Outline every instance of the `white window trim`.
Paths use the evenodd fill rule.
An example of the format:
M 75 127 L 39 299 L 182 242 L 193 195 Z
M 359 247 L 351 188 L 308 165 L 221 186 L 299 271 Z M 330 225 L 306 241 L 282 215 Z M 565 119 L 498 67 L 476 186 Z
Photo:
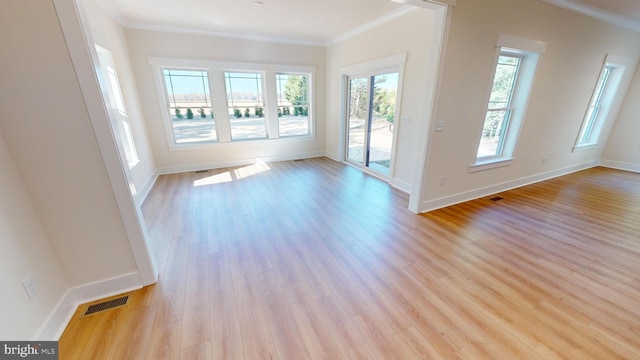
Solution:
M 96 74 L 102 78 L 101 84 L 107 87 L 100 90 L 107 99 L 107 110 L 109 114 L 110 121 L 115 122 L 112 127 L 116 135 L 116 139 L 120 142 L 117 149 L 125 154 L 124 159 L 130 170 L 136 167 L 141 162 L 138 154 L 126 106 L 112 52 L 109 49 L 97 43 L 95 45 L 99 63 L 100 71 Z M 110 75 L 107 69 L 110 66 L 113 70 L 113 79 Z M 113 91 L 114 87 L 117 90 L 117 94 Z
M 269 111 L 273 112 L 272 116 L 274 116 L 279 119 L 275 123 L 274 130 L 277 135 L 279 139 L 285 139 L 298 138 L 312 135 L 312 123 L 311 118 L 308 118 L 309 124 L 309 134 L 305 135 L 295 136 L 297 135 L 288 135 L 282 136 L 280 133 L 280 118 L 278 118 L 277 113 L 278 108 L 279 108 L 277 96 L 277 85 L 275 82 L 274 85 L 276 90 L 273 93 L 275 98 L 274 105 Z M 307 113 L 310 114 L 312 110 L 312 103 L 314 102 L 309 100 L 312 99 L 313 87 L 313 78 L 310 73 L 306 72 L 280 71 L 275 71 L 274 76 L 272 81 L 276 82 L 278 74 L 295 75 L 305 75 L 307 78 Z
M 606 124 L 610 122 L 611 118 L 616 115 L 611 110 L 614 106 L 614 104 L 620 95 L 618 93 L 627 69 L 631 65 L 632 61 L 630 58 L 607 54 L 598 73 L 597 79 L 588 101 L 587 107 L 578 131 L 572 152 L 575 152 L 594 149 L 598 148 L 603 130 Z M 586 117 L 592 100 L 594 95 L 598 89 L 596 87 L 599 81 L 602 71 L 607 67 L 613 67 L 601 95 L 601 107 L 596 116 L 593 124 L 589 141 L 585 142 L 580 142 L 583 129 L 589 122 L 590 118 Z
M 267 90 L 267 89 L 271 90 L 270 81 L 266 79 L 269 77 L 265 71 L 255 70 L 222 69 L 223 79 L 223 83 L 225 87 L 224 95 L 225 103 L 223 121 L 225 117 L 229 122 L 229 142 L 240 142 L 259 141 L 269 139 L 274 139 L 270 121 L 268 121 L 269 114 L 267 113 L 272 109 L 270 96 L 276 96 L 272 92 Z M 261 89 L 263 97 L 261 100 L 265 108 L 265 116 L 264 120 L 265 136 L 258 138 L 233 139 L 230 122 L 232 120 L 229 116 L 229 100 L 226 88 L 227 73 L 259 74 L 261 77 Z M 240 109 L 241 113 L 245 109 Z M 234 109 L 238 109 L 236 106 Z M 226 141 L 226 133 L 225 136 Z
M 198 150 L 223 146 L 231 146 L 253 144 L 263 144 L 269 142 L 304 142 L 318 139 L 317 135 L 315 111 L 315 83 L 316 67 L 310 66 L 234 62 L 150 57 L 149 62 L 153 69 L 157 97 L 159 101 L 162 121 L 169 150 L 174 151 Z M 217 136 L 217 142 L 207 142 L 175 144 L 171 120 L 167 111 L 166 89 L 162 75 L 162 70 L 167 68 L 207 71 L 209 81 L 209 90 L 214 111 Z M 258 72 L 264 75 L 263 82 L 267 134 L 266 138 L 232 140 L 229 122 L 228 106 L 224 74 L 224 72 Z M 279 137 L 278 131 L 277 102 L 275 79 L 275 73 L 287 73 L 306 74 L 308 78 L 308 90 L 309 108 L 308 112 L 309 130 L 309 135 Z
M 363 171 L 371 175 L 387 181 L 394 178 L 396 161 L 395 159 L 398 139 L 398 135 L 401 130 L 402 123 L 401 116 L 404 82 L 404 72 L 407 59 L 407 53 L 405 52 L 358 63 L 343 66 L 339 69 L 342 75 L 341 94 L 342 104 L 341 108 L 339 134 L 339 149 L 340 158 L 346 163 L 350 164 L 347 160 L 347 156 L 346 147 L 348 134 L 345 129 L 348 116 L 347 112 L 348 106 L 346 99 L 346 95 L 348 91 L 348 78 L 353 77 L 364 76 L 368 77 L 391 72 L 398 72 L 398 79 L 396 99 L 400 100 L 396 102 L 394 129 L 394 137 L 392 142 L 391 157 L 388 176 L 364 167 L 358 167 Z
M 515 158 L 501 158 L 499 159 L 491 159 L 487 161 L 480 161 L 474 164 L 469 167 L 469 172 L 471 173 L 483 171 L 503 167 L 510 166 Z
M 535 75 L 537 71 L 539 60 L 546 50 L 547 43 L 540 41 L 523 38 L 504 34 L 500 34 L 497 42 L 492 65 L 491 75 L 486 94 L 480 122 L 477 135 L 477 141 L 473 150 L 473 156 L 468 172 L 476 172 L 511 165 L 514 159 L 513 155 L 518 141 L 524 119 L 525 119 L 529 102 L 535 81 Z M 491 96 L 498 60 L 503 51 L 524 55 L 518 75 L 517 83 L 513 93 L 511 102 L 516 110 L 511 116 L 507 130 L 504 137 L 501 154 L 492 156 L 478 157 L 477 155 L 480 144 L 489 101 Z

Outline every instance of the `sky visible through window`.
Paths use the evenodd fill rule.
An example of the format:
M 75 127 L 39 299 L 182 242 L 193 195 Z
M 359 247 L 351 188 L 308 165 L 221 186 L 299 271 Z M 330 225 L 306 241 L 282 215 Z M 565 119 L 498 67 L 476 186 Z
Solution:
M 180 94 L 201 93 L 203 90 L 203 85 L 202 78 L 207 79 L 207 71 L 179 70 L 165 70 L 165 76 L 170 74 L 172 76 L 173 90 L 175 94 Z M 255 82 L 243 81 L 239 81 L 233 83 L 233 92 L 256 92 Z M 245 75 L 248 73 L 230 73 L 233 77 L 237 77 L 237 75 Z M 208 92 L 209 83 L 205 83 L 204 86 L 206 91 Z
M 203 86 L 201 82 L 193 81 L 174 81 L 173 85 L 175 94 L 180 94 L 197 93 L 202 92 Z M 243 81 L 234 82 L 233 87 L 234 92 L 256 92 L 255 82 Z M 398 73 L 393 73 L 391 74 L 385 74 L 388 80 L 380 84 L 380 87 L 391 89 L 395 89 L 398 79 Z M 184 71 L 171 70 L 171 75 L 183 75 Z M 192 75 L 193 71 L 188 71 L 189 75 Z M 208 84 L 206 84 L 207 90 L 208 92 Z M 231 73 L 235 75 L 238 73 Z

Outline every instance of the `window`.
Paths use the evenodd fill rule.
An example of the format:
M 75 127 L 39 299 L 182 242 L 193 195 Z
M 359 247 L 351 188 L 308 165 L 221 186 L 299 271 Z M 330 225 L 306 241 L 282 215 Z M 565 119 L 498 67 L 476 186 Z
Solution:
M 315 68 L 304 66 L 242 63 L 179 59 L 150 58 L 150 62 L 155 71 L 156 87 L 162 109 L 163 122 L 170 151 L 187 150 L 204 147 L 224 147 L 226 143 L 236 142 L 283 141 L 306 141 L 315 136 L 313 109 L 313 86 Z
M 509 123 L 510 116 L 513 111 L 513 96 L 520 65 L 522 60 L 521 56 L 515 55 L 510 55 L 506 52 L 502 52 L 498 59 L 490 97 L 483 127 L 481 140 L 478 150 L 478 157 L 500 156 L 503 152 L 505 136 L 507 132 Z
M 308 75 L 304 74 L 290 74 L 276 73 L 277 97 L 277 109 L 279 129 L 279 137 L 309 135 L 310 131 L 309 123 L 308 80 Z
M 104 82 L 103 91 L 110 116 L 116 118 L 116 133 L 128 164 L 130 169 L 140 162 L 139 161 L 131 129 L 118 78 L 111 52 L 96 44 L 96 48 Z
M 498 166 L 509 165 L 512 159 L 520 129 L 525 113 L 539 57 L 546 47 L 546 43 L 504 35 L 499 38 L 493 75 L 486 108 L 476 150 L 475 160 L 470 170 L 481 170 Z
M 587 148 L 597 145 L 601 131 L 609 114 L 609 110 L 614 99 L 625 69 L 627 60 L 620 58 L 608 56 L 602 67 L 583 120 L 574 149 Z
M 203 70 L 163 69 L 169 116 L 172 128 L 172 136 L 174 144 L 181 144 L 207 142 L 215 142 L 217 138 L 214 115 L 209 88 L 209 81 L 207 71 Z
M 265 120 L 265 109 L 263 95 L 262 75 L 259 73 L 225 72 L 225 77 L 230 126 L 231 130 L 231 140 L 238 140 L 262 138 L 266 138 L 267 134 Z

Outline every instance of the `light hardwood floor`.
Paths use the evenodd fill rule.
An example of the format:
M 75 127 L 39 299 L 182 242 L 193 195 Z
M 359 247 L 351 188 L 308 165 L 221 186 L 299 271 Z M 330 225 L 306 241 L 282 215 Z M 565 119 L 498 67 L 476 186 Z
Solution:
M 499 194 L 504 200 L 480 199 L 419 216 L 408 212 L 406 195 L 351 167 L 322 158 L 159 177 L 143 208 L 160 271 L 159 283 L 132 293 L 128 306 L 84 318 L 74 317 L 60 341 L 61 359 L 557 359 L 640 359 L 640 174 L 596 168 Z

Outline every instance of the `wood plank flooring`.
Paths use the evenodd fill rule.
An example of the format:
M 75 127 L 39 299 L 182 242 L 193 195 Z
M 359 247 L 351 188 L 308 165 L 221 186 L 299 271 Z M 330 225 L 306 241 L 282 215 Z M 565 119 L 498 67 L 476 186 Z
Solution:
M 159 177 L 143 208 L 161 275 L 157 284 L 132 293 L 129 305 L 81 319 L 77 313 L 60 340 L 60 359 L 640 359 L 640 174 L 596 168 L 499 194 L 503 200 L 480 199 L 418 216 L 408 212 L 406 195 L 356 169 L 322 158 Z

